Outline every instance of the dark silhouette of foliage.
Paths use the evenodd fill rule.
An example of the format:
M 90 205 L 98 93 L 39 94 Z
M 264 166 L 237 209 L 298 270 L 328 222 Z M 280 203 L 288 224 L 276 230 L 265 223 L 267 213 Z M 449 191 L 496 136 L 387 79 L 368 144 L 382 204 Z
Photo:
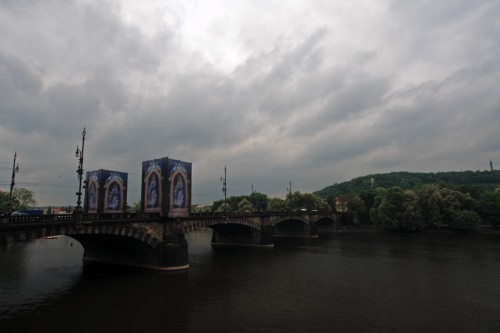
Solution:
M 373 174 L 356 178 L 342 183 L 328 186 L 313 193 L 324 198 L 341 196 L 348 194 L 354 194 L 358 195 L 364 192 L 380 187 L 388 189 L 394 186 L 399 186 L 402 190 L 417 189 L 426 184 L 438 184 L 443 187 L 452 188 L 464 193 L 468 193 L 477 200 L 482 192 L 486 190 L 491 190 L 500 185 L 500 171 L 494 170 L 492 171 L 477 171 L 449 172 L 425 173 L 395 172 L 380 174 Z

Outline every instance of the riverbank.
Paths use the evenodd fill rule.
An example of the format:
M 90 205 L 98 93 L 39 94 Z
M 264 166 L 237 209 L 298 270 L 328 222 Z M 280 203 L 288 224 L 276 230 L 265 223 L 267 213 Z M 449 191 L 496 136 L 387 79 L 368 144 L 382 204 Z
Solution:
M 430 228 L 420 229 L 415 231 L 407 230 L 395 230 L 387 229 L 380 225 L 346 225 L 338 227 L 337 229 L 318 228 L 318 233 L 366 233 L 387 232 L 392 233 L 396 232 L 409 233 L 417 232 L 428 233 L 448 233 L 452 234 L 475 233 L 483 233 L 500 234 L 500 229 L 494 227 L 490 225 L 480 225 L 476 226 L 469 230 L 459 230 L 451 229 L 447 226 L 443 226 L 439 228 Z

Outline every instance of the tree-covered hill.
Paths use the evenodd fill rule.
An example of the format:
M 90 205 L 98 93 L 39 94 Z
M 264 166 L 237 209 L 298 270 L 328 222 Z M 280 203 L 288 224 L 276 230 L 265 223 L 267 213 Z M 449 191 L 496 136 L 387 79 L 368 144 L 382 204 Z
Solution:
M 335 184 L 324 188 L 313 193 L 321 197 L 334 197 L 349 194 L 358 194 L 363 191 L 380 187 L 385 188 L 389 188 L 397 186 L 404 190 L 407 189 L 414 189 L 426 184 L 441 184 L 452 187 L 458 187 L 462 186 L 473 187 L 478 187 L 483 190 L 492 189 L 500 185 L 500 171 L 494 170 L 492 171 L 472 171 L 425 173 L 399 172 L 395 172 L 380 174 L 373 174 L 356 178 L 339 184 Z

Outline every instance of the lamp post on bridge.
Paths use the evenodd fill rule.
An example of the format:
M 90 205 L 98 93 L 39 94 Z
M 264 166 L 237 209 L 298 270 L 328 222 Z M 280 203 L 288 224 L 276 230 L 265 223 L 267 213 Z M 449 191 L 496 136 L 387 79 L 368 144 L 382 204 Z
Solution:
M 9 196 L 8 211 L 9 215 L 12 211 L 12 199 L 13 191 L 15 184 L 15 176 L 18 171 L 19 173 L 19 167 L 18 163 L 16 166 L 17 152 L 15 152 L 14 156 L 12 172 L 11 183 Z
M 288 195 L 289 193 L 290 201 L 290 208 L 292 215 L 293 213 L 293 201 L 292 186 L 292 182 L 290 180 L 289 184 L 289 187 L 287 189 Z
M 85 127 L 82 133 L 82 144 L 81 151 L 78 146 L 78 144 L 75 155 L 78 159 L 79 162 L 77 172 L 79 180 L 79 185 L 78 192 L 76 192 L 77 198 L 77 206 L 75 209 L 75 213 L 83 213 L 83 209 L 81 205 L 82 201 L 81 202 L 82 190 L 82 181 L 84 169 L 83 171 L 84 146 L 86 132 Z
M 224 194 L 224 211 L 227 211 L 227 184 L 226 180 L 227 174 L 227 168 L 225 165 L 224 170 L 224 177 L 221 176 L 220 179 L 223 185 L 222 190 Z

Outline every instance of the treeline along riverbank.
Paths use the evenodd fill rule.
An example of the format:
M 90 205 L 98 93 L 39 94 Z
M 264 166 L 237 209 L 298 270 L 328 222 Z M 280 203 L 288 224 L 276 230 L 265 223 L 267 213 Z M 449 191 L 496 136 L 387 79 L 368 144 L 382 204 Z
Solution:
M 500 223 L 500 171 L 494 171 L 471 172 L 416 173 L 400 172 L 360 177 L 348 182 L 332 185 L 314 194 L 325 197 L 328 202 L 335 205 L 335 209 L 343 214 L 345 224 L 360 225 L 378 225 L 385 229 L 396 230 L 415 230 L 448 228 L 452 230 L 466 230 L 485 229 L 477 226 L 486 225 L 496 229 Z

